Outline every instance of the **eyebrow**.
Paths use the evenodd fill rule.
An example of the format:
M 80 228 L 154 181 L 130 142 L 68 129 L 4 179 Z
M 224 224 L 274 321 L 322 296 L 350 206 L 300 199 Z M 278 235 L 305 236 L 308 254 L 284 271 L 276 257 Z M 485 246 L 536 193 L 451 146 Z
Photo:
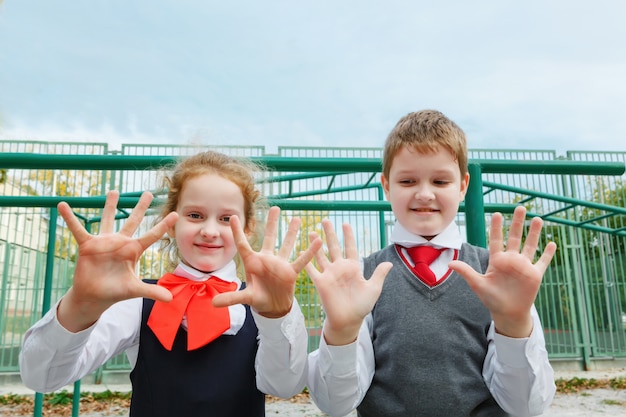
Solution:
M 453 175 L 455 174 L 455 170 L 451 169 L 438 169 L 433 171 L 429 171 L 428 174 L 429 176 L 438 175 Z M 395 175 L 402 176 L 411 175 L 415 175 L 415 170 L 404 170 L 402 171 L 398 171 Z

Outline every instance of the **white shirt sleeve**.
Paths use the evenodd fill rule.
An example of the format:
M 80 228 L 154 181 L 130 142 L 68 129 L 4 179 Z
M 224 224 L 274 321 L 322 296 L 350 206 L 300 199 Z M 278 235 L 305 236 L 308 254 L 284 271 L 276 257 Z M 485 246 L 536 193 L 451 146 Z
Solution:
M 533 330 L 529 338 L 510 338 L 496 333 L 493 321 L 488 333 L 489 346 L 483 369 L 483 376 L 488 387 L 497 402 L 506 412 L 519 417 L 540 415 L 548 408 L 553 399 L 556 389 L 554 378 L 554 372 L 549 362 L 542 326 L 534 305 L 531 311 L 533 321 Z
M 256 378 L 257 387 L 261 392 L 283 398 L 288 398 L 300 393 L 305 388 L 307 369 L 307 348 L 308 334 L 304 323 L 304 319 L 297 300 L 294 300 L 291 311 L 285 316 L 277 319 L 265 318 L 251 309 L 258 331 L 259 346 L 255 360 Z
M 127 349 L 132 368 L 136 362 L 137 347 L 139 340 L 139 328 L 141 321 L 142 298 L 137 298 L 116 303 L 103 313 L 99 320 L 89 328 L 76 333 L 70 332 L 59 323 L 56 315 L 58 302 L 34 325 L 25 334 L 19 357 L 20 373 L 25 386 L 38 392 L 50 392 L 72 383 L 91 373 L 111 358 Z
M 352 411 L 361 403 L 371 384 L 375 368 L 374 352 L 369 329 L 372 315 L 368 315 L 361 326 L 357 339 L 354 343 L 343 346 L 328 346 L 322 336 L 319 349 L 313 352 L 309 356 L 308 384 L 310 395 L 319 409 L 331 416 L 336 417 L 344 416 Z

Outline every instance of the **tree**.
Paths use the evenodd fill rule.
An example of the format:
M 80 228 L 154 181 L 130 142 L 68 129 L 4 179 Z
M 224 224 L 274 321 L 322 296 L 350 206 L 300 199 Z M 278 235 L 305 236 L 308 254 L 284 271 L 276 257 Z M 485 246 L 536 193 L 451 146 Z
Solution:
M 296 294 L 306 320 L 307 327 L 314 328 L 321 328 L 322 318 L 321 304 L 314 285 L 307 273 L 303 270 L 300 274 L 296 286 Z M 309 233 L 315 232 L 324 239 L 321 223 L 324 218 L 328 217 L 328 211 L 317 211 L 315 212 L 306 212 L 301 217 L 301 227 L 300 238 L 296 241 L 294 254 L 298 254 L 305 250 L 309 245 Z M 286 228 L 291 219 L 283 213 L 283 220 Z

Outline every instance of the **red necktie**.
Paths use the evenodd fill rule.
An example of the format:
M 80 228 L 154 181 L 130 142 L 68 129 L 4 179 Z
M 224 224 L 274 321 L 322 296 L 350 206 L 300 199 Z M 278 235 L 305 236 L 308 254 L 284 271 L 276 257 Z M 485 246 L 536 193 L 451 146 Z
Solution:
M 170 352 L 184 315 L 187 319 L 188 350 L 193 350 L 201 347 L 209 343 L 218 337 L 225 331 L 230 328 L 230 319 L 228 307 L 219 308 L 212 306 L 212 299 L 217 294 L 230 291 L 234 291 L 237 287 L 237 283 L 225 281 L 213 276 L 205 281 L 195 281 L 172 274 L 166 274 L 156 283 L 166 288 L 172 293 L 173 297 L 172 301 L 168 303 L 159 301 L 155 302 L 147 323 L 162 344 Z
M 414 273 L 423 281 L 430 286 L 436 285 L 437 281 L 436 277 L 429 265 L 445 250 L 445 248 L 437 249 L 431 246 L 423 245 L 410 248 L 406 248 L 408 254 L 411 258 L 414 264 L 411 268 Z

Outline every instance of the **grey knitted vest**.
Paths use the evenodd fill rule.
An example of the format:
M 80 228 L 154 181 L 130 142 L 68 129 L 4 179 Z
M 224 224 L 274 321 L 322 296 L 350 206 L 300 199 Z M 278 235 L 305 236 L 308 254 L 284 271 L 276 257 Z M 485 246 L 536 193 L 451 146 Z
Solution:
M 364 275 L 369 278 L 377 265 L 385 261 L 392 262 L 394 266 L 387 277 L 381 295 L 372 312 L 373 321 L 372 336 L 376 366 L 372 384 L 357 411 L 360 417 L 413 417 L 424 416 L 441 417 L 484 416 L 507 416 L 491 395 L 481 375 L 487 348 L 486 334 L 491 322 L 490 313 L 460 275 L 453 273 L 437 286 L 430 288 L 416 277 L 398 255 L 394 244 L 364 259 Z M 463 243 L 458 257 L 478 271 L 485 272 L 488 262 L 488 250 Z

